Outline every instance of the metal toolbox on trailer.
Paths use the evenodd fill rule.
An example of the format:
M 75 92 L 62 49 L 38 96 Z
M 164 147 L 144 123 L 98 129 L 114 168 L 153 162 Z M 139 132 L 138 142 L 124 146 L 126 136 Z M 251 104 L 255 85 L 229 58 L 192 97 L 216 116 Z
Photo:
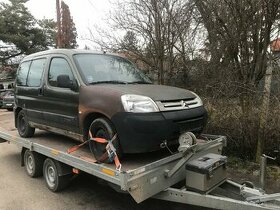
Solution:
M 201 192 L 206 192 L 208 191 L 217 185 L 226 180 L 226 167 L 227 157 L 225 156 L 220 155 L 211 153 L 208 154 L 193 160 L 187 163 L 185 167 L 186 169 L 186 187 L 193 190 Z

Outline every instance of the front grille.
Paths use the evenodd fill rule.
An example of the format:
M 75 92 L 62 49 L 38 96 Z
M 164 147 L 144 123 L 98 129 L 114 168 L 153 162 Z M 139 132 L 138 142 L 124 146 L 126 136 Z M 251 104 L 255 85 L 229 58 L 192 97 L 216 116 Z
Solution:
M 195 108 L 201 106 L 202 104 L 199 98 L 195 97 L 197 98 L 184 99 L 168 101 L 160 101 L 156 102 L 161 112 L 162 111 L 168 111 L 179 110 Z
M 178 124 L 181 134 L 182 132 L 191 131 L 193 132 L 198 131 L 198 132 L 202 130 L 204 126 L 205 122 L 205 120 L 203 116 L 195 118 L 191 119 L 183 120 L 173 121 Z

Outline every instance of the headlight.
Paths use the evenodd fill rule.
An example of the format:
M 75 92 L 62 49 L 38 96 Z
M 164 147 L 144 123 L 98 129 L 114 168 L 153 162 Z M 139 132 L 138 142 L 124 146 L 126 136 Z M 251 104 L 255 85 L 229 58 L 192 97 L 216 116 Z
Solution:
M 159 110 L 157 106 L 154 101 L 150 98 L 145 96 L 137 95 L 127 94 L 121 96 L 121 100 L 125 111 L 130 112 L 142 113 L 153 112 L 158 112 Z
M 195 93 L 191 91 L 189 91 L 197 97 L 193 100 L 198 103 L 196 104 L 197 108 L 199 106 L 203 106 L 203 102 L 199 96 Z

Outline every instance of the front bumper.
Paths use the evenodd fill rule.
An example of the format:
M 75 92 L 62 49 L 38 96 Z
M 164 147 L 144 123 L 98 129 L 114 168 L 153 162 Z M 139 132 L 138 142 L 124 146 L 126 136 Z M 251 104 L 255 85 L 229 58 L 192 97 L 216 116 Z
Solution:
M 178 138 L 181 133 L 186 131 L 190 131 L 196 134 L 201 133 L 206 124 L 207 120 L 207 113 L 204 107 L 193 108 L 193 109 L 174 111 L 165 112 L 149 113 L 130 113 L 126 112 L 118 113 L 112 117 L 112 121 L 115 126 L 120 141 L 121 147 L 124 153 L 140 153 L 154 151 L 160 149 L 160 144 L 166 140 L 168 144 L 178 143 Z

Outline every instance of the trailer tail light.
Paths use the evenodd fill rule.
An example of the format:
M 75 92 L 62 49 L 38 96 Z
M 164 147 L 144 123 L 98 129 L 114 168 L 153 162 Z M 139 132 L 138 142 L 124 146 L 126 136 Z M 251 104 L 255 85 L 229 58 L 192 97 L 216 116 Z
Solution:
M 74 174 L 80 174 L 80 170 L 75 168 L 73 168 L 72 171 Z

